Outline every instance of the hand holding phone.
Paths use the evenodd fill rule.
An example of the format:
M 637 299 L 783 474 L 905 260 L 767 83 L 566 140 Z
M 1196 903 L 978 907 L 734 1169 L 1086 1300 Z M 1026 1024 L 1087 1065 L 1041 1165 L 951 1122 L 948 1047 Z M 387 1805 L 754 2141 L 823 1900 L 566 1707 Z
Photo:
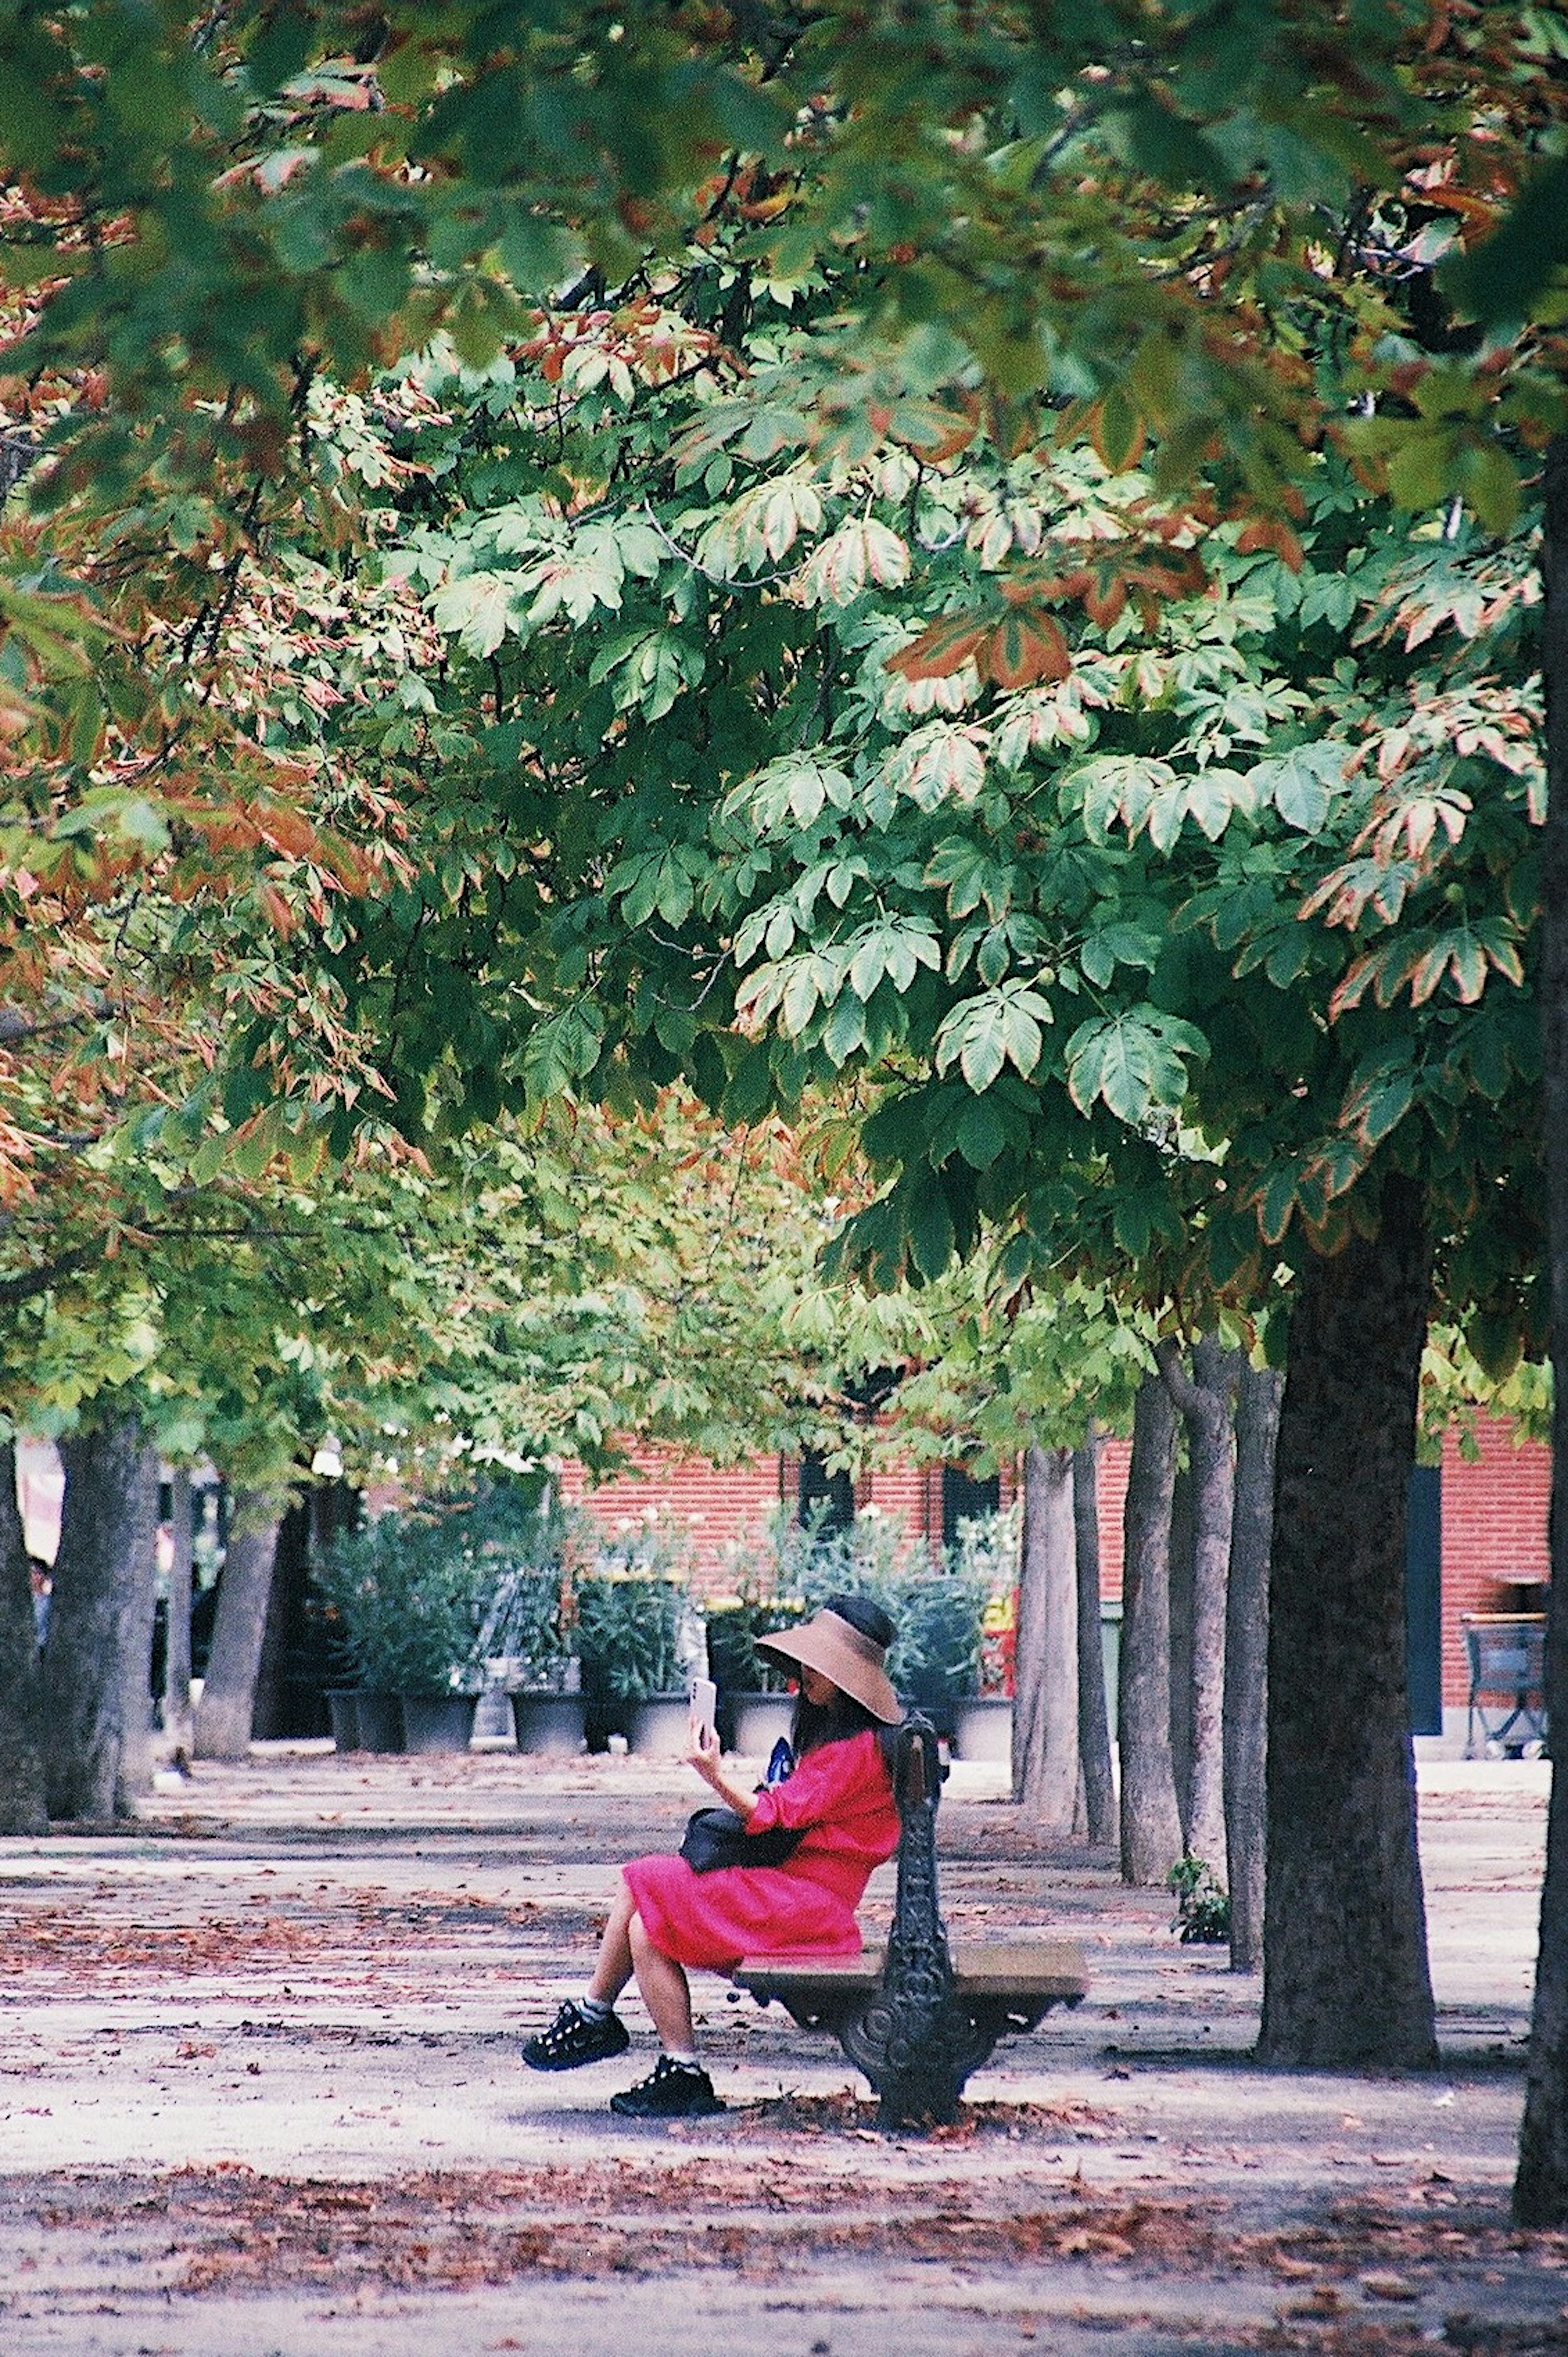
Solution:
M 715 1723 L 717 1691 L 715 1683 L 710 1678 L 695 1677 L 692 1680 L 690 1693 L 690 1717 L 694 1740 L 713 1732 Z

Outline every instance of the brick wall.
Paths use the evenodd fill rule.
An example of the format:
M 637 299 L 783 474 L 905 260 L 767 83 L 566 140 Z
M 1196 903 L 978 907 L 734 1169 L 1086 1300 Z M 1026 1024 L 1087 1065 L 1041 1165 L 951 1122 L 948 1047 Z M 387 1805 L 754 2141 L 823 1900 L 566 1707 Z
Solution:
M 561 1493 L 567 1502 L 585 1507 L 611 1537 L 655 1513 L 665 1514 L 687 1532 L 693 1550 L 698 1585 L 705 1592 L 722 1592 L 732 1576 L 736 1548 L 759 1535 L 782 1501 L 793 1510 L 797 1495 L 798 1460 L 770 1456 L 725 1469 L 671 1450 L 637 1445 L 628 1449 L 634 1469 L 591 1489 L 582 1466 L 569 1459 L 559 1471 Z M 911 1537 L 940 1536 L 942 1515 L 941 1469 L 906 1458 L 875 1464 L 854 1485 L 857 1512 L 869 1508 L 901 1523 Z M 1015 1488 L 1010 1469 L 1004 1469 L 1000 1482 L 1001 1502 L 1010 1504 Z
M 1550 1450 L 1540 1442 L 1516 1442 L 1511 1426 L 1500 1419 L 1478 1419 L 1474 1431 L 1480 1453 L 1474 1462 L 1466 1462 L 1455 1433 L 1446 1437 L 1442 1458 L 1443 1696 L 1446 1706 L 1464 1706 L 1468 1695 L 1468 1674 L 1460 1622 L 1462 1613 L 1532 1607 L 1537 1599 L 1514 1594 L 1514 1583 L 1544 1582 L 1549 1571 L 1547 1528 L 1551 1470 Z
M 1542 1581 L 1548 1577 L 1547 1519 L 1551 1477 L 1550 1451 L 1539 1442 L 1518 1442 L 1509 1421 L 1478 1417 L 1473 1430 L 1479 1455 L 1467 1462 L 1455 1432 L 1445 1437 L 1442 1457 L 1443 1694 L 1445 1706 L 1464 1706 L 1468 1695 L 1468 1672 L 1460 1619 L 1467 1612 L 1519 1609 L 1522 1600 L 1510 1592 L 1512 1583 Z M 1103 1448 L 1099 1478 L 1102 1595 L 1120 1598 L 1122 1574 L 1122 1524 L 1130 1443 L 1113 1438 Z
M 746 1536 L 757 1537 L 780 1504 L 781 1461 L 774 1456 L 724 1468 L 670 1450 L 636 1445 L 628 1451 L 635 1469 L 590 1490 L 583 1467 L 569 1460 L 560 1471 L 560 1491 L 565 1502 L 585 1506 L 611 1537 L 639 1525 L 651 1513 L 666 1516 L 688 1534 L 695 1558 L 698 1586 L 706 1592 L 722 1592 L 732 1571 L 735 1551 Z

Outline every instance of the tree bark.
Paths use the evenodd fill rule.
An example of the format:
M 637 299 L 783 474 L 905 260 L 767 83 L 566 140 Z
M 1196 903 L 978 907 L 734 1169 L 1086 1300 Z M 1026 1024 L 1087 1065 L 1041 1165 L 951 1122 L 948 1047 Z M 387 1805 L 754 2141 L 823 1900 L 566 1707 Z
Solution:
M 189 1619 L 192 1598 L 194 1528 L 191 1483 L 188 1468 L 174 1468 L 171 1489 L 171 1557 L 168 1578 L 166 1665 L 162 1724 L 177 1760 L 190 1758 L 193 1743 Z
M 40 1713 L 41 1684 L 36 1623 L 25 1535 L 17 1500 L 15 1443 L 0 1444 L 0 1835 L 37 1834 L 47 1830 Z
M 1169 1547 L 1176 1439 L 1176 1413 L 1161 1378 L 1147 1377 L 1137 1394 L 1124 1522 L 1124 1577 L 1119 1702 L 1121 1873 L 1127 1884 L 1161 1884 L 1183 1851 L 1171 1753 L 1169 1715 Z
M 66 1481 L 48 1641 L 43 1663 L 46 1791 L 51 1818 L 99 1820 L 134 1814 L 134 1795 L 149 1776 L 150 1663 L 154 1594 L 157 1463 L 134 1418 L 124 1417 L 60 1442 Z
M 1167 1569 L 1168 1619 L 1168 1708 L 1173 1773 L 1184 1851 L 1189 1849 L 1192 1758 L 1192 1685 L 1194 1586 L 1195 1571 L 1192 1487 L 1189 1469 L 1180 1462 L 1178 1434 L 1178 1459 L 1173 1485 Z
M 1190 1758 L 1184 1829 L 1188 1850 L 1208 1864 L 1220 1881 L 1229 1884 L 1224 1794 L 1224 1697 L 1227 1598 L 1235 1488 L 1231 1407 L 1241 1362 L 1240 1352 L 1226 1348 L 1215 1335 L 1205 1335 L 1193 1347 L 1190 1376 L 1175 1339 L 1163 1340 L 1156 1353 L 1164 1380 L 1187 1429 L 1190 1474 L 1193 1563 L 1188 1722 Z
M 1242 1974 L 1261 1971 L 1263 1956 L 1268 1589 L 1273 1503 L 1275 1451 L 1283 1377 L 1275 1370 L 1242 1366 L 1237 1396 L 1235 1493 L 1227 1602 L 1225 1672 L 1224 1792 L 1230 1905 L 1230 1969 Z
M 241 1491 L 236 1495 L 203 1689 L 195 1715 L 195 1758 L 212 1760 L 243 1760 L 248 1753 L 281 1516 L 274 1501 L 261 1494 Z
M 1046 1830 L 1065 1834 L 1072 1832 L 1079 1769 L 1076 1574 L 1070 1452 L 1030 1447 L 1025 1453 L 1022 1557 L 1015 1656 L 1013 1766 L 1015 1800 Z
M 1101 1440 L 1094 1434 L 1073 1454 L 1072 1466 L 1077 1594 L 1079 1749 L 1086 1829 L 1090 1842 L 1108 1846 L 1117 1839 L 1116 1801 L 1109 1731 L 1101 1598 L 1101 1555 L 1097 1485 Z
M 1568 2226 L 1568 1776 L 1563 1771 L 1568 1757 L 1568 437 L 1558 436 L 1548 447 L 1545 472 L 1543 673 L 1546 698 L 1549 799 L 1543 846 L 1544 964 L 1541 977 L 1545 1141 L 1552 1289 L 1552 1351 L 1554 1383 L 1550 1595 L 1546 1651 L 1545 1695 L 1553 1762 L 1527 2091 L 1512 2206 L 1520 2224 L 1532 2227 Z
M 1414 1455 L 1419 1370 L 1429 1305 L 1432 1251 L 1421 1187 L 1396 1172 L 1383 1179 L 1378 1235 L 1354 1238 L 1335 1258 L 1311 1258 L 1297 1282 L 1277 1448 L 1268 1663 L 1266 1929 L 1261 2058 L 1273 2064 L 1317 2069 L 1432 2067 L 1437 2055 L 1427 1953 L 1406 1683 L 1405 1531 L 1407 1488 Z

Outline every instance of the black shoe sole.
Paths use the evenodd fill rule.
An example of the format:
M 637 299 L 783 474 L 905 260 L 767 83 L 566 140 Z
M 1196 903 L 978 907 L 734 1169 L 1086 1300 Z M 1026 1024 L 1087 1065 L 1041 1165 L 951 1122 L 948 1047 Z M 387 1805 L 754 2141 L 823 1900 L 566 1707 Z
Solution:
M 727 2108 L 723 2100 L 714 2095 L 709 2099 L 675 2110 L 651 2106 L 646 2108 L 629 2104 L 624 2096 L 611 2097 L 609 2108 L 617 2116 L 635 2120 L 660 2122 L 711 2117 L 723 2114 Z
M 631 2041 L 628 2035 L 619 2042 L 587 2055 L 558 2059 L 536 2059 L 524 2049 L 521 2057 L 524 2065 L 532 2070 L 545 2073 L 564 2072 L 618 2058 L 628 2050 Z

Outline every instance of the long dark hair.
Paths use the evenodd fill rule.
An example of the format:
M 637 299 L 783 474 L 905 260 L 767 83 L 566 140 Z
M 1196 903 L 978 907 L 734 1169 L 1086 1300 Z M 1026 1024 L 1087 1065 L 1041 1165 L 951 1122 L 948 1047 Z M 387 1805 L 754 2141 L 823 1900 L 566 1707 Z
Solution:
M 791 1744 L 798 1759 L 827 1743 L 847 1739 L 866 1730 L 886 1735 L 885 1723 L 854 1697 L 835 1686 L 832 1701 L 822 1706 L 809 1703 L 802 1684 L 791 1726 Z M 834 1595 L 824 1599 L 823 1609 L 832 1612 L 884 1650 L 892 1645 L 897 1631 L 891 1618 L 870 1598 L 854 1595 Z
M 865 1706 L 835 1687 L 832 1700 L 825 1705 L 813 1705 L 800 1690 L 791 1725 L 790 1741 L 798 1759 L 826 1743 L 843 1740 L 866 1730 L 878 1730 L 882 1724 Z

